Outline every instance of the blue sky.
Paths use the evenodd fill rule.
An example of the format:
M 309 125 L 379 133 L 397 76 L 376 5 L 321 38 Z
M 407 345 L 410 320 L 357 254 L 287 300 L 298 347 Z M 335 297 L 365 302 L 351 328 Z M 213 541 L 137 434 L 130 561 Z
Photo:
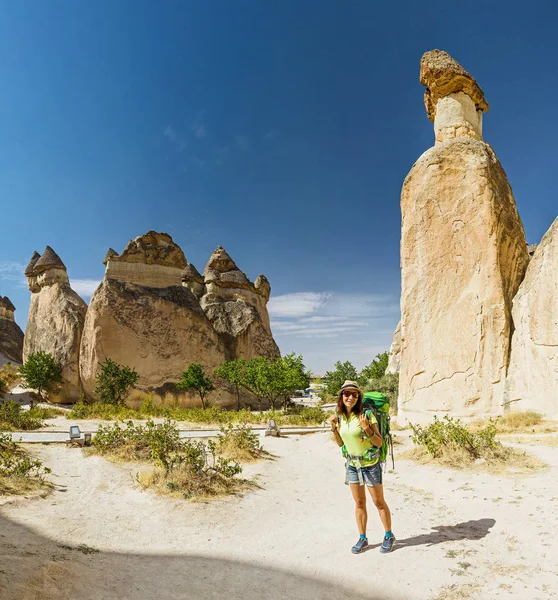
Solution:
M 538 242 L 558 213 L 554 174 L 558 142 L 555 106 L 558 93 L 558 44 L 555 27 L 558 10 L 550 1 L 517 2 L 487 1 L 475 8 L 470 2 L 393 2 L 306 0 L 95 1 L 22 1 L 3 4 L 0 13 L 1 92 L 0 97 L 0 189 L 2 224 L 0 239 L 0 294 L 9 296 L 17 307 L 16 318 L 23 328 L 30 299 L 21 274 L 33 251 L 51 244 L 64 260 L 74 287 L 86 299 L 105 272 L 101 261 L 109 245 L 120 252 L 128 240 L 151 229 L 169 232 L 200 272 L 215 247 L 222 244 L 251 279 L 264 272 L 272 284 L 271 316 L 274 333 L 282 351 L 303 352 L 307 366 L 320 373 L 338 360 L 351 360 L 360 368 L 389 346 L 399 315 L 400 190 L 405 175 L 422 152 L 433 144 L 433 129 L 425 114 L 418 74 L 422 52 L 435 48 L 445 49 L 476 77 L 492 109 L 484 118 L 484 137 L 495 149 L 509 177 L 530 243 Z

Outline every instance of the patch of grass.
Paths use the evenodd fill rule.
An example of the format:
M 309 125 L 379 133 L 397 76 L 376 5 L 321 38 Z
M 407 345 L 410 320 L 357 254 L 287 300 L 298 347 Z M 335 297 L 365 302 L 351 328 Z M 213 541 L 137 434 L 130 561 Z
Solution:
M 138 483 L 145 488 L 153 488 L 156 492 L 183 498 L 195 500 L 235 493 L 240 490 L 253 487 L 253 483 L 235 476 L 242 474 L 242 468 L 239 464 L 219 454 L 218 445 L 236 439 L 236 451 L 255 451 L 254 434 L 248 429 L 243 429 L 234 439 L 234 432 L 224 428 L 217 442 L 208 439 L 207 444 L 200 440 L 180 439 L 177 424 L 169 420 L 157 425 L 151 419 L 145 424 L 134 425 L 131 421 L 123 428 L 119 424 L 100 426 L 97 433 L 93 438 L 93 447 L 90 451 L 118 460 L 134 461 L 156 464 L 156 469 L 140 472 L 137 476 Z
M 21 476 L 4 476 L 0 475 L 0 496 L 33 496 L 46 497 L 53 488 L 53 485 L 41 478 L 32 478 Z
M 470 454 L 461 447 L 449 445 L 434 455 L 429 452 L 423 447 L 416 447 L 398 454 L 398 459 L 403 460 L 410 459 L 424 465 L 436 465 L 461 470 L 484 472 L 501 475 L 525 475 L 546 469 L 547 465 L 536 457 L 520 450 L 501 445 L 490 454 L 481 459 L 472 459 Z
M 92 403 L 86 403 L 81 400 L 73 405 L 70 411 L 66 413 L 66 419 L 95 419 L 114 420 L 137 419 L 144 419 L 147 415 L 140 415 L 138 410 L 131 409 L 124 405 L 116 405 L 98 402 Z
M 159 407 L 154 406 L 151 398 L 147 397 L 138 410 L 122 405 L 114 405 L 97 402 L 88 404 L 82 401 L 75 404 L 67 414 L 67 419 L 87 419 L 126 420 L 130 419 L 143 420 L 155 417 L 164 418 L 186 423 L 218 426 L 227 425 L 266 425 L 272 417 L 279 426 L 304 426 L 321 425 L 327 420 L 328 414 L 318 407 L 305 407 L 298 405 L 282 410 L 257 413 L 244 409 L 238 411 L 230 410 L 225 410 L 217 406 L 211 406 L 205 409 L 199 408 Z
M 557 424 L 549 421 L 544 421 L 543 417 L 540 413 L 530 410 L 528 411 L 510 412 L 495 419 L 497 433 L 530 433 L 537 432 L 539 433 L 557 431 Z M 472 431 L 477 431 L 485 427 L 489 421 L 485 419 L 475 421 L 471 422 L 469 426 Z
M 137 481 L 143 489 L 151 489 L 157 493 L 177 498 L 195 501 L 205 501 L 229 495 L 236 494 L 259 487 L 252 481 L 237 477 L 229 477 L 217 472 L 213 472 L 201 478 L 191 465 L 186 462 L 167 472 L 160 468 L 154 470 L 138 472 Z
M 0 433 L 0 495 L 22 495 L 40 490 L 46 491 L 52 487 L 44 480 L 44 476 L 51 472 L 40 461 L 29 456 L 25 450 L 18 444 L 12 441 L 9 435 Z
M 37 414 L 35 409 L 26 411 L 16 402 L 12 400 L 7 400 L 0 403 L 0 429 L 6 431 L 39 429 L 42 425 L 42 420 Z
M 216 443 L 216 454 L 230 460 L 242 463 L 247 463 L 256 461 L 264 457 L 269 455 L 259 443 L 259 436 L 253 432 L 249 427 L 242 425 L 235 428 L 231 425 L 222 427 Z

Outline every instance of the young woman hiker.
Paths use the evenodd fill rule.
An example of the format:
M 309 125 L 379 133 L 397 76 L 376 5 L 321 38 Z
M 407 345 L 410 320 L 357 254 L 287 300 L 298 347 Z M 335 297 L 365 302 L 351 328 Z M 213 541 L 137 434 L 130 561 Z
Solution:
M 386 553 L 393 549 L 396 540 L 391 530 L 391 514 L 383 495 L 382 474 L 378 448 L 382 445 L 382 438 L 379 432 L 376 419 L 373 413 L 364 414 L 362 410 L 363 392 L 356 382 L 346 380 L 338 395 L 336 413 L 330 420 L 331 428 L 338 446 L 344 446 L 346 450 L 346 478 L 345 483 L 349 485 L 355 504 L 355 515 L 360 536 L 358 541 L 351 549 L 353 553 L 360 553 L 369 545 L 366 534 L 367 516 L 365 483 L 378 512 L 386 533 L 379 552 Z

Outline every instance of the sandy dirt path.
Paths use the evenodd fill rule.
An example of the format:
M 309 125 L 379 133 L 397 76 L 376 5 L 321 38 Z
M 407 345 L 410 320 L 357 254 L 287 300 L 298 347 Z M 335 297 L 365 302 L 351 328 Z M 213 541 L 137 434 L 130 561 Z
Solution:
M 219 598 L 250 600 L 263 597 L 274 599 L 373 599 L 518 598 L 545 599 L 558 597 L 558 545 L 555 532 L 558 525 L 558 447 L 525 447 L 551 466 L 546 472 L 524 477 L 464 473 L 402 461 L 384 479 L 387 500 L 392 510 L 397 547 L 390 555 L 378 553 L 383 531 L 373 505 L 369 502 L 369 550 L 355 557 L 349 550 L 357 538 L 352 501 L 344 483 L 343 460 L 326 433 L 278 439 L 266 437 L 264 445 L 278 458 L 246 467 L 245 474 L 257 476 L 262 489 L 210 503 L 195 504 L 157 496 L 139 489 L 134 480 L 134 467 L 114 465 L 98 457 L 84 457 L 81 450 L 51 445 L 33 449 L 53 471 L 52 480 L 58 489 L 46 499 L 7 501 L 0 509 L 0 597 L 4 600 L 206 599 Z M 68 548 L 85 544 L 83 551 Z

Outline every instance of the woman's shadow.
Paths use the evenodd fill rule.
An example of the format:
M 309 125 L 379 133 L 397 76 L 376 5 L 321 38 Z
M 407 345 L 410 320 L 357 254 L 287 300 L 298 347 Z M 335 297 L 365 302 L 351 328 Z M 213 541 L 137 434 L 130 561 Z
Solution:
M 483 518 L 485 519 L 473 520 L 449 526 L 444 525 L 433 527 L 433 531 L 429 533 L 403 539 L 397 539 L 393 551 L 407 547 L 423 545 L 430 546 L 441 543 L 446 542 L 465 540 L 479 540 L 488 535 L 489 531 L 494 525 L 496 521 L 493 519 Z M 367 551 L 381 546 L 381 543 L 367 546 Z

